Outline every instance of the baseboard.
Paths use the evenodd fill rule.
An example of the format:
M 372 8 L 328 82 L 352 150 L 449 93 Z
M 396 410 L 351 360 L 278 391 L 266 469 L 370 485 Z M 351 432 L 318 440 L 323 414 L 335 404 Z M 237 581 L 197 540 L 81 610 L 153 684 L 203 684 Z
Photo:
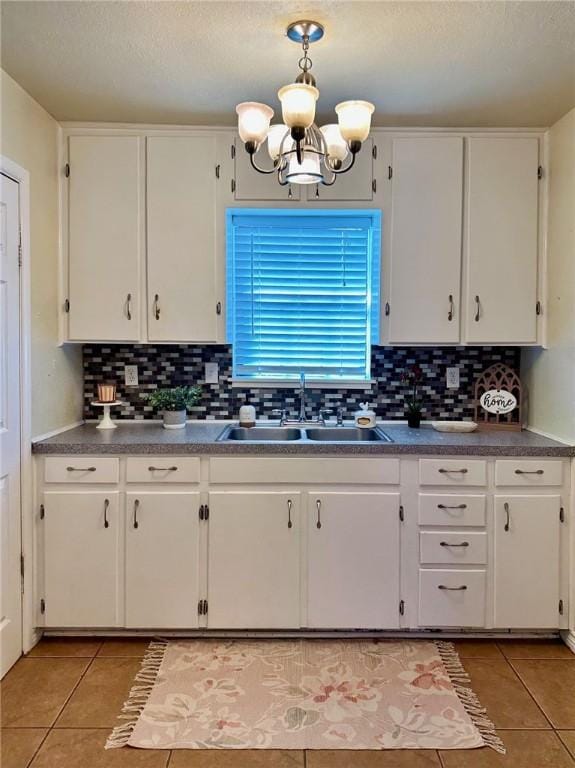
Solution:
M 40 435 L 34 436 L 32 439 L 32 444 L 52 437 L 70 430 L 82 425 L 85 423 L 84 420 L 80 420 L 59 428 Z
M 562 639 L 572 652 L 575 654 L 575 631 L 562 631 L 561 634 Z

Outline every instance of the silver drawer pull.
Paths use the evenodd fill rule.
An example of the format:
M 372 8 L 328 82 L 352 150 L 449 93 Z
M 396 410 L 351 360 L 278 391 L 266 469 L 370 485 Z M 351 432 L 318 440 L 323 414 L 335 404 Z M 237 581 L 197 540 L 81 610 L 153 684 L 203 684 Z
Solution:
M 467 504 L 451 505 L 439 504 L 437 505 L 439 509 L 448 509 L 463 510 L 467 508 Z
M 93 466 L 89 467 L 77 467 L 67 466 L 66 469 L 69 472 L 95 472 L 97 468 Z
M 134 502 L 133 511 L 133 528 L 137 530 L 139 526 L 139 522 L 137 516 L 138 511 L 140 503 L 140 502 L 137 498 Z
M 159 471 L 163 471 L 170 472 L 177 471 L 178 467 L 176 466 L 165 467 L 161 467 L 149 466 L 148 469 L 151 472 Z
M 292 500 L 288 498 L 287 502 L 288 514 L 288 528 L 291 529 L 293 525 L 291 518 L 292 504 Z
M 450 323 L 453 319 L 454 313 L 454 304 L 453 295 L 450 294 L 448 299 L 449 303 L 448 320 Z
M 440 541 L 440 546 L 445 547 L 469 547 L 469 542 L 465 541 L 460 543 L 451 543 L 443 541 L 441 543 Z
M 104 502 L 104 526 L 105 528 L 109 528 L 108 514 L 108 511 L 110 503 L 109 499 L 106 498 Z
M 321 520 L 321 509 L 322 503 L 320 499 L 316 499 L 317 520 L 316 525 L 317 529 L 321 529 L 322 525 Z
M 160 316 L 159 295 L 155 294 L 153 304 L 153 314 L 156 320 L 160 320 Z
M 438 589 L 442 590 L 455 591 L 463 591 L 467 590 L 467 585 L 463 585 L 456 587 L 452 587 L 440 584 L 439 586 L 438 584 Z
M 504 505 L 504 509 L 506 517 L 506 521 L 504 527 L 504 529 L 507 533 L 510 529 L 510 510 L 509 503 L 505 502 Z
M 469 470 L 466 468 L 456 469 L 452 469 L 440 468 L 439 467 L 438 472 L 443 474 L 458 473 L 464 474 L 468 473 Z
M 528 471 L 526 470 L 516 469 L 515 474 L 519 475 L 528 474 L 543 475 L 545 471 L 541 469 Z

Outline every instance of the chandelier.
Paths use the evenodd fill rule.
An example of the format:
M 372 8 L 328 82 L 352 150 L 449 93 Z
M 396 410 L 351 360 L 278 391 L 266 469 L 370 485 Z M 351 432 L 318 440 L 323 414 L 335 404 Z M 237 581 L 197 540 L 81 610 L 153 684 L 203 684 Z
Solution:
M 319 94 L 315 78 L 311 72 L 312 62 L 308 54 L 310 44 L 323 38 L 324 28 L 317 22 L 304 20 L 295 22 L 286 29 L 289 40 L 302 44 L 303 54 L 298 63 L 300 70 L 295 82 L 279 88 L 278 97 L 281 103 L 283 123 L 269 125 L 274 113 L 273 109 L 265 104 L 254 102 L 244 102 L 236 106 L 239 134 L 249 155 L 252 167 L 261 174 L 277 173 L 279 184 L 315 184 L 334 185 L 338 175 L 348 172 L 354 165 L 356 156 L 369 134 L 374 105 L 369 102 L 356 100 L 341 102 L 334 108 L 339 122 L 318 127 L 315 122 L 315 108 Z M 267 138 L 267 152 L 273 164 L 267 168 L 259 166 L 255 159 Z

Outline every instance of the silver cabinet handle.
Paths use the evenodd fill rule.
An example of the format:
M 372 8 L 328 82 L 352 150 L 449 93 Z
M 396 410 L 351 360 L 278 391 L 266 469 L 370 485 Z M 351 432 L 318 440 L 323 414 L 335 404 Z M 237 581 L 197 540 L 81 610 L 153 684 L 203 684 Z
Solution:
M 480 299 L 478 295 L 476 295 L 475 298 L 476 308 L 476 312 L 474 318 L 475 322 L 479 322 L 480 318 Z
M 544 474 L 544 470 L 540 469 L 536 470 L 531 470 L 527 471 L 527 470 L 516 469 L 514 473 L 518 475 L 529 474 L 542 475 Z
M 453 295 L 450 294 L 448 300 L 449 301 L 448 320 L 450 323 L 453 319 L 454 315 L 454 304 Z
M 134 502 L 133 513 L 133 528 L 137 530 L 139 526 L 139 522 L 137 516 L 138 511 L 140 503 L 140 502 L 137 498 Z
M 439 467 L 438 472 L 443 474 L 458 473 L 464 474 L 468 473 L 469 470 L 466 468 L 456 469 L 452 469 L 440 468 Z
M 504 529 L 507 533 L 510 529 L 510 512 L 509 503 L 505 502 L 504 505 L 504 509 L 506 517 L 506 521 L 504 527 Z
M 110 503 L 109 499 L 105 499 L 104 504 L 104 527 L 109 529 L 108 510 Z
M 153 313 L 156 320 L 157 320 L 161 319 L 160 318 L 160 317 L 159 295 L 155 294 L 154 298 L 153 307 Z
M 442 504 L 441 503 L 437 505 L 438 509 L 448 509 L 463 510 L 467 508 L 467 504 L 452 505 L 448 505 Z
M 287 502 L 288 514 L 288 528 L 291 529 L 293 525 L 292 522 L 291 518 L 292 504 L 292 500 L 288 498 Z
M 177 466 L 163 467 L 149 466 L 147 470 L 151 472 L 162 471 L 171 472 L 179 470 Z
M 132 294 L 128 293 L 127 295 L 126 304 L 126 315 L 128 320 L 132 320 L 131 307 Z
M 463 585 L 456 587 L 451 587 L 446 585 L 440 584 L 439 586 L 438 584 L 438 589 L 442 590 L 455 591 L 463 591 L 467 590 L 467 585 Z
M 316 499 L 317 520 L 316 525 L 317 529 L 321 529 L 322 525 L 321 520 L 321 509 L 322 503 L 320 499 Z
M 88 467 L 79 467 L 67 466 L 66 469 L 69 472 L 94 472 L 96 471 L 96 467 L 92 466 Z
M 469 547 L 469 542 L 465 541 L 460 543 L 453 543 L 442 541 L 441 543 L 440 541 L 440 546 L 445 547 L 465 547 L 463 548 Z

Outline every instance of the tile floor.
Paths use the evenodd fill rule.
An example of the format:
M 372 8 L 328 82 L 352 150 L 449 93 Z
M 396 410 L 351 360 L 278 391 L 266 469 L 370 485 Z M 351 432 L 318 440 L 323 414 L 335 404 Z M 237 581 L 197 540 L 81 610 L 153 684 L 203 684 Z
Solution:
M 52 640 L 42 641 L 27 657 L 20 660 L 1 683 L 2 717 L 2 768 L 187 768 L 506 768 L 566 768 L 575 766 L 575 655 L 558 641 L 517 642 L 465 641 L 456 644 L 476 690 L 507 746 L 507 756 L 499 755 L 490 749 L 455 751 L 393 751 L 371 752 L 329 751 L 157 751 L 126 748 L 104 752 L 103 746 L 121 708 L 147 645 L 147 641 Z

